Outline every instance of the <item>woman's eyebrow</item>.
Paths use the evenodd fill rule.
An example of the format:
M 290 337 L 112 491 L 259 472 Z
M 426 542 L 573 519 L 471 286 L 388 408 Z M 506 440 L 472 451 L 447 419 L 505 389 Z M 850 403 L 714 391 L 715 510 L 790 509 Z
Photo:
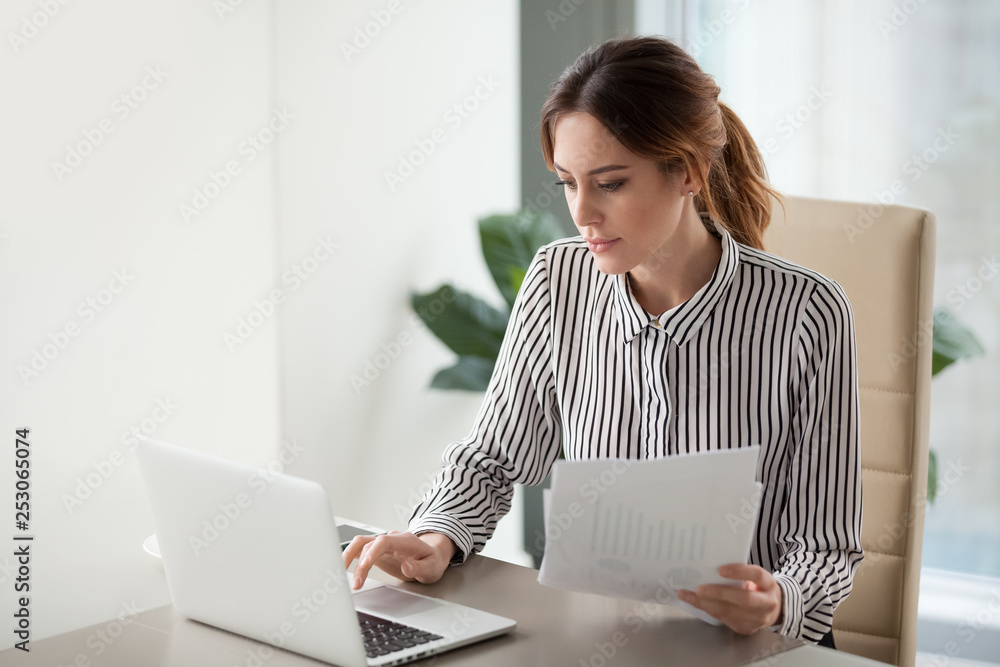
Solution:
M 626 165 L 607 165 L 591 170 L 587 175 L 593 175 L 610 171 L 630 168 Z M 554 162 L 553 161 L 553 165 L 560 171 L 571 173 Z

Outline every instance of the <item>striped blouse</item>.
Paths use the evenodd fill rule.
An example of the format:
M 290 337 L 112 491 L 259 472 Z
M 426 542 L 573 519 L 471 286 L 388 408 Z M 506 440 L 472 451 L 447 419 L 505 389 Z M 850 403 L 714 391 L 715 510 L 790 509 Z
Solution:
M 721 241 L 722 255 L 712 278 L 689 300 L 656 317 L 645 312 L 630 291 L 627 276 L 601 274 L 581 237 L 564 239 L 540 248 L 519 291 L 486 396 L 469 435 L 445 449 L 443 469 L 410 518 L 410 532 L 438 531 L 450 537 L 458 547 L 454 565 L 485 546 L 498 520 L 508 512 L 515 484 L 540 484 L 562 450 L 567 459 L 612 458 L 642 459 L 761 444 L 756 480 L 764 484 L 749 561 L 773 573 L 784 594 L 784 620 L 775 632 L 816 642 L 830 629 L 835 608 L 848 594 L 861 558 L 861 488 L 856 357 L 853 312 L 841 285 L 815 272 L 735 241 L 723 227 L 701 214 L 706 227 Z

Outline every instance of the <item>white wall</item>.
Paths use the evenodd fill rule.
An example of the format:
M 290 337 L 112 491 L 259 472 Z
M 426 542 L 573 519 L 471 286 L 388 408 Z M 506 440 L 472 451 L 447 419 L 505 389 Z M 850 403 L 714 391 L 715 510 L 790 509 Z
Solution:
M 437 2 L 432 4 L 359 2 L 346 7 L 316 1 L 277 4 L 278 99 L 300 113 L 299 132 L 281 140 L 280 253 L 282 266 L 300 261 L 318 235 L 330 234 L 341 245 L 335 258 L 318 269 L 308 285 L 284 306 L 282 325 L 283 392 L 286 433 L 309 446 L 292 471 L 324 482 L 333 495 L 336 511 L 388 528 L 403 529 L 414 501 L 438 467 L 444 447 L 467 433 L 482 398 L 477 394 L 432 391 L 426 388 L 435 370 L 453 361 L 451 353 L 423 328 L 412 324 L 408 298 L 410 290 L 430 290 L 446 280 L 500 302 L 480 255 L 476 218 L 516 209 L 518 196 L 517 4 L 510 0 L 498 3 Z M 390 188 L 385 172 L 400 172 L 400 157 L 420 150 L 414 172 Z M 363 381 L 367 361 L 385 366 L 370 384 L 352 384 L 351 375 Z M 403 335 L 396 359 L 377 357 Z M 519 530 L 519 515 L 500 524 L 511 537 Z M 464 104 L 463 116 L 450 108 Z
M 394 505 L 408 507 L 450 441 L 466 433 L 480 397 L 428 391 L 427 381 L 451 356 L 431 335 L 409 324 L 408 289 L 429 289 L 447 278 L 485 295 L 493 289 L 480 257 L 474 223 L 477 217 L 516 206 L 517 3 L 404 5 L 350 64 L 339 47 L 388 3 L 244 2 L 221 17 L 208 2 L 129 3 L 122 0 L 94 0 L 60 6 L 24 43 L 0 45 L 0 81 L 4 89 L 0 214 L 0 421 L 5 445 L 0 456 L 0 499 L 7 508 L 0 544 L 13 545 L 13 430 L 32 428 L 32 640 L 117 617 L 125 603 L 148 609 L 169 602 L 160 567 L 140 547 L 154 529 L 133 453 L 121 435 L 131 427 L 145 427 L 154 437 L 258 465 L 271 461 L 281 441 L 293 439 L 306 450 L 290 472 L 322 480 L 330 489 L 339 512 L 390 527 L 403 527 Z M 382 174 L 439 126 L 447 140 L 393 193 Z M 349 377 L 403 331 L 413 340 L 370 387 L 355 393 Z M 287 299 L 241 344 L 227 345 L 224 339 L 276 287 Z M 232 160 L 240 172 L 189 222 L 178 209 Z M 60 181 L 51 166 L 106 118 L 114 128 Z M 41 10 L 37 1 L 15 0 L 0 9 L 0 26 L 14 35 Z M 498 85 L 458 127 L 444 119 L 445 110 L 475 93 L 481 76 Z M 294 116 L 272 144 L 253 156 L 242 142 L 265 129 L 275 108 Z M 12 548 L 1 547 L 0 616 L 12 617 Z M 116 99 L 143 82 L 147 66 L 165 73 L 155 87 L 153 77 L 126 118 Z M 309 263 L 320 236 L 340 245 L 328 260 Z M 37 375 L 19 376 L 37 350 L 51 357 Z M 65 505 L 88 476 L 96 487 L 80 504 Z M 295 265 L 316 271 L 298 285 L 281 277 Z M 518 517 L 503 523 L 500 538 L 515 543 Z M 78 327 L 62 348 L 47 345 L 72 323 Z M 81 301 L 114 297 L 92 317 Z M 114 273 L 125 270 L 128 285 L 111 282 Z M 12 635 L 3 633 L 0 648 L 14 644 Z
M 153 526 L 133 453 L 121 433 L 144 424 L 156 437 L 249 462 L 266 462 L 279 441 L 277 344 L 272 323 L 235 353 L 228 352 L 222 338 L 251 307 L 254 295 L 272 279 L 275 264 L 271 177 L 267 156 L 249 162 L 237 152 L 242 140 L 265 124 L 271 103 L 267 75 L 271 61 L 267 5 L 249 2 L 222 21 L 207 3 L 193 0 L 151 3 L 105 0 L 66 4 L 16 53 L 7 36 L 40 10 L 37 1 L 5 2 L 0 17 L 5 37 L 0 48 L 0 79 L 4 91 L 0 213 L 0 421 L 2 425 L 0 567 L 0 616 L 9 620 L 14 606 L 12 571 L 14 429 L 31 427 L 32 494 L 31 499 L 33 640 L 119 615 L 125 602 L 151 608 L 170 601 L 157 565 L 140 548 Z M 231 158 L 242 164 L 241 173 L 188 225 L 177 208 Z M 105 118 L 115 128 L 60 183 L 51 165 Z M 143 82 L 147 67 L 160 68 L 162 81 L 135 95 L 144 98 L 125 118 L 118 98 Z M 100 484 L 81 504 L 68 508 L 64 499 L 89 477 Z M 17 368 L 30 365 L 35 349 L 52 357 L 38 375 L 22 380 Z M 80 328 L 63 349 L 43 347 L 73 322 Z M 113 296 L 100 313 L 78 303 Z M 106 291 L 115 271 L 125 270 L 128 284 L 112 283 L 118 294 Z M 12 634 L 0 633 L 0 647 L 13 645 Z M 95 466 L 113 470 L 106 480 L 95 474 Z M 177 407 L 156 410 L 158 399 Z

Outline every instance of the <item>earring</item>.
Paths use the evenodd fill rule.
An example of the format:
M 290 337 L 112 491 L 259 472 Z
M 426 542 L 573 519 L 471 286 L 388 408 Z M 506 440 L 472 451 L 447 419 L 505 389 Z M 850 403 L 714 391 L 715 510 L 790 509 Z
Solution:
M 687 196 L 692 197 L 694 195 L 693 191 L 689 191 L 687 194 Z

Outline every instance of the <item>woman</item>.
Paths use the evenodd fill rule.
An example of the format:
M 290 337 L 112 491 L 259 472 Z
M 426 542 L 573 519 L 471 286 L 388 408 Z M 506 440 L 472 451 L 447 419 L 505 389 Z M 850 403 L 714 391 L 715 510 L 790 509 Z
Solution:
M 515 483 L 536 484 L 544 479 L 561 449 L 568 459 L 616 457 L 638 459 L 761 444 L 757 478 L 764 486 L 749 562 L 720 567 L 720 576 L 743 581 L 743 587 L 704 586 L 680 596 L 744 635 L 764 628 L 832 646 L 832 613 L 851 590 L 853 575 L 862 558 L 860 462 L 854 321 L 849 302 L 837 282 L 762 251 L 762 234 L 770 219 L 772 191 L 757 146 L 733 111 L 718 101 L 719 89 L 690 56 L 665 39 L 642 37 L 610 40 L 584 53 L 553 85 L 541 113 L 541 141 L 546 163 L 558 175 L 580 236 L 541 247 L 522 284 L 482 408 L 470 435 L 446 449 L 442 473 L 414 512 L 408 532 L 356 539 L 344 553 L 347 564 L 359 557 L 354 586 L 360 586 L 373 564 L 402 579 L 432 582 L 484 544 L 509 506 Z

